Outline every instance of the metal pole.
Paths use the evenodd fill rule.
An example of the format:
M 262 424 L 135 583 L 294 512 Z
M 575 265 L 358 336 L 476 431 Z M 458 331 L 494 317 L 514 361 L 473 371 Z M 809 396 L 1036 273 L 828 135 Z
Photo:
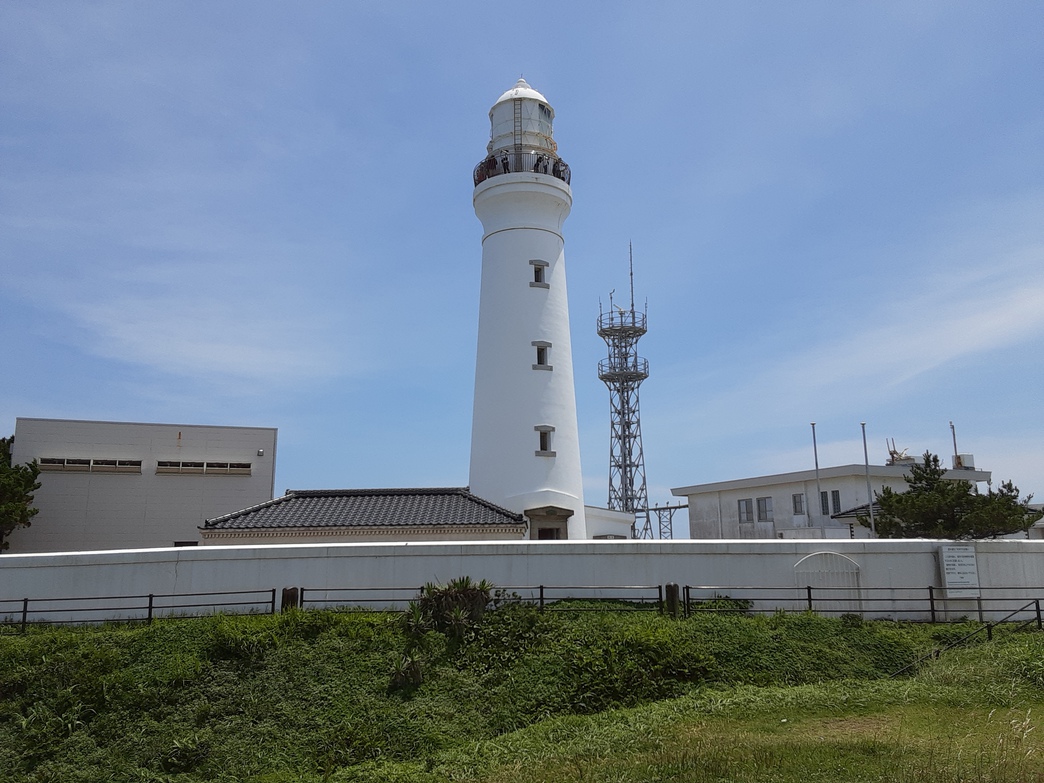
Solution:
M 873 509 L 873 501 L 870 478 L 866 434 L 866 422 L 861 422 L 866 480 L 868 499 L 868 504 L 871 532 L 874 537 L 876 537 L 876 530 Z
M 822 494 L 820 484 L 818 453 L 815 428 L 817 423 L 811 422 L 813 444 L 815 465 L 816 487 L 817 492 L 816 497 L 816 506 L 819 510 L 818 516 L 822 517 Z
M 632 320 L 632 325 L 634 325 L 635 318 L 634 305 L 634 300 L 633 296 L 634 292 L 633 285 L 633 249 L 632 242 L 629 240 L 629 263 L 630 285 L 630 305 Z
M 958 451 L 955 430 L 954 423 L 950 420 L 949 424 L 951 431 L 953 442 L 954 454 L 954 458 L 953 467 L 957 468 Z
M 936 609 L 934 595 L 934 587 L 929 584 L 928 590 L 930 609 L 931 621 L 933 624 L 937 622 L 936 617 Z
M 807 607 L 809 612 L 813 612 L 813 589 L 811 585 L 806 586 L 807 600 Z

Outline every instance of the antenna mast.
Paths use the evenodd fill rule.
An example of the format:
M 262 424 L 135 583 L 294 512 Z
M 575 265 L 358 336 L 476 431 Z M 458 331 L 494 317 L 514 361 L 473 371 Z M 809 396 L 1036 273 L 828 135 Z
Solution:
M 633 247 L 631 242 L 629 240 L 629 266 L 630 288 L 630 306 L 632 313 L 634 310 L 634 291 L 633 268 Z
M 598 333 L 607 343 L 608 357 L 598 363 L 598 375 L 610 391 L 611 417 L 611 432 L 608 509 L 635 513 L 632 538 L 653 539 L 649 512 L 639 412 L 639 386 L 648 376 L 648 361 L 638 355 L 637 342 L 646 332 L 646 312 L 638 313 L 634 307 L 633 254 L 629 242 L 630 311 L 614 305 L 611 294 L 609 312 L 599 312 Z

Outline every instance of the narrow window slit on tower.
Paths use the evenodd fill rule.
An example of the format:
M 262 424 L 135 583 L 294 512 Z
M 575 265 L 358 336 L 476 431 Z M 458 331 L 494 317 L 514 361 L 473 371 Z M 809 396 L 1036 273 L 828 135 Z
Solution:
M 546 270 L 549 265 L 548 262 L 540 260 L 530 260 L 533 270 L 533 279 L 530 283 L 530 287 L 543 288 L 549 288 L 549 284 L 546 280 Z
M 555 429 L 553 426 L 545 425 L 539 425 L 534 428 L 538 435 L 538 449 L 535 453 L 536 456 L 552 457 L 556 456 L 552 442 L 552 434 Z
M 553 370 L 550 360 L 551 343 L 544 341 L 533 341 L 531 344 L 535 347 L 536 355 L 536 362 L 532 365 L 532 369 L 537 370 L 544 370 L 549 371 Z

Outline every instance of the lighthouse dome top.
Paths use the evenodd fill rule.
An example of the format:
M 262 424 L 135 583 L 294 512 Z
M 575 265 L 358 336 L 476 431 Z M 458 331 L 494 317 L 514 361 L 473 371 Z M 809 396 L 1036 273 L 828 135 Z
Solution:
M 514 86 L 502 94 L 489 111 L 491 129 L 486 158 L 475 167 L 474 180 L 476 186 L 493 176 L 500 174 L 524 172 L 554 177 L 568 184 L 570 180 L 569 167 L 559 158 L 557 145 L 553 138 L 554 111 L 542 94 L 532 88 L 522 77 Z
M 494 109 L 499 104 L 508 101 L 518 99 L 532 99 L 547 104 L 547 99 L 540 93 L 532 88 L 521 76 L 514 86 L 502 94 L 494 105 Z

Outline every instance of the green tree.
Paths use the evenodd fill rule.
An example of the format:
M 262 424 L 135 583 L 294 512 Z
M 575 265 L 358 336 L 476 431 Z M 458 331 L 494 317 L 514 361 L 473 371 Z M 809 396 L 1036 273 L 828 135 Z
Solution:
M 962 540 L 989 538 L 1025 530 L 1041 517 L 1042 513 L 1029 508 L 1030 496 L 1020 501 L 1018 488 L 1010 481 L 1001 482 L 999 490 L 982 493 L 969 481 L 946 478 L 938 456 L 926 451 L 922 463 L 913 465 L 909 475 L 904 476 L 910 487 L 904 492 L 897 492 L 887 487 L 875 495 L 880 511 L 874 516 L 877 535 L 887 538 L 909 538 L 920 537 Z M 859 521 L 868 526 L 868 519 L 860 516 Z
M 10 547 L 7 538 L 11 532 L 17 528 L 30 526 L 32 517 L 40 511 L 32 506 L 34 498 L 33 493 L 42 486 L 37 480 L 39 473 L 39 468 L 35 460 L 23 465 L 13 465 L 11 451 L 15 436 L 0 439 L 0 552 Z

